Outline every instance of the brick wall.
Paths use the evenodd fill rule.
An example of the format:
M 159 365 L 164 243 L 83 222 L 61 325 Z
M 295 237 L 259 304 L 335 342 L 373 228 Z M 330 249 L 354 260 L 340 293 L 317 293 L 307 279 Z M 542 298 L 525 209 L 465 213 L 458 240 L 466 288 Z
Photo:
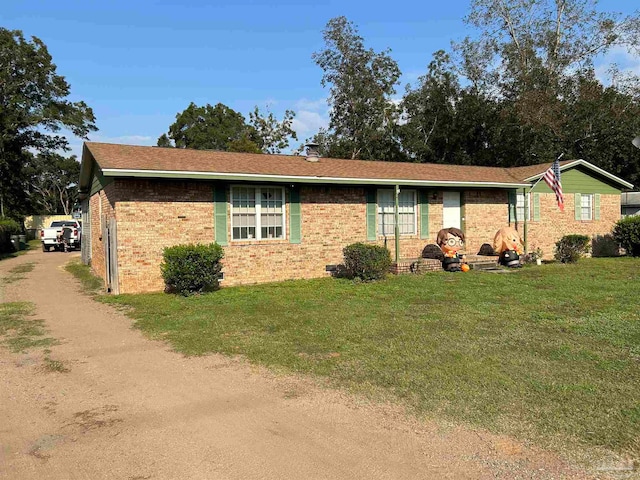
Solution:
M 610 234 L 615 222 L 621 218 L 620 195 L 602 194 L 600 204 L 600 220 L 576 221 L 574 214 L 574 194 L 565 194 L 565 205 L 564 212 L 560 212 L 553 193 L 540 194 L 540 221 L 528 220 L 528 240 L 529 252 L 541 247 L 545 259 L 553 258 L 553 250 L 556 242 L 563 236 L 569 234 L 580 234 L 592 236 Z
M 162 290 L 164 286 L 160 273 L 163 249 L 168 246 L 189 243 L 213 243 L 213 207 L 212 186 L 206 183 L 177 181 L 155 182 L 144 180 L 116 180 L 115 185 L 117 201 L 118 264 L 121 293 Z
M 293 245 L 287 240 L 229 242 L 229 246 L 225 248 L 224 270 L 225 274 L 224 285 L 232 285 L 247 283 L 277 281 L 289 279 L 312 278 L 328 275 L 324 266 L 342 263 L 342 250 L 347 244 L 366 241 L 366 213 L 365 192 L 364 188 L 302 186 L 300 192 L 302 227 L 302 243 Z
M 95 274 L 106 280 L 105 249 L 102 236 L 103 227 L 107 225 L 107 221 L 115 216 L 115 188 L 113 183 L 108 185 L 101 191 L 91 196 L 89 206 L 91 213 L 91 267 Z
M 182 243 L 208 243 L 214 241 L 214 211 L 211 184 L 192 181 L 155 181 L 124 179 L 115 181 L 91 199 L 93 241 L 92 245 L 93 269 L 104 277 L 104 247 L 99 239 L 101 235 L 99 209 L 102 202 L 103 219 L 116 214 L 118 225 L 118 263 L 121 293 L 129 293 L 162 290 L 164 286 L 160 273 L 163 247 Z M 366 192 L 364 188 L 335 186 L 301 186 L 300 191 L 302 226 L 302 243 L 292 245 L 288 239 L 274 240 L 231 242 L 229 227 L 224 263 L 224 286 L 326 276 L 325 266 L 342 263 L 342 249 L 353 242 L 366 242 Z M 541 247 L 548 256 L 552 255 L 552 246 L 561 236 L 570 233 L 607 234 L 620 215 L 620 198 L 616 195 L 601 195 L 601 221 L 575 222 L 573 212 L 573 196 L 568 196 L 565 214 L 559 214 L 553 194 L 541 194 L 541 222 L 529 222 L 529 248 Z M 503 190 L 476 190 L 465 193 L 466 253 L 475 254 L 483 243 L 492 243 L 496 230 L 508 224 L 507 193 Z M 422 239 L 415 235 L 401 237 L 400 254 L 403 259 L 420 257 L 424 246 L 435 241 L 438 230 L 442 228 L 442 192 L 434 192 L 429 195 L 429 239 Z M 387 246 L 394 257 L 395 248 L 394 238 L 388 237 Z M 230 228 L 231 210 L 227 208 L 227 224 Z M 384 239 L 380 237 L 375 243 L 384 245 Z M 420 232 L 420 216 L 418 211 L 418 232 Z

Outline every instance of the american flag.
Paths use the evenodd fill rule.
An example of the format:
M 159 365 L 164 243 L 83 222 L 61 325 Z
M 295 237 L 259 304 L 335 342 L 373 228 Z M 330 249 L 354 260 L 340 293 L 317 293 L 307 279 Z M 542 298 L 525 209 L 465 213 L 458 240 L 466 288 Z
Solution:
M 557 202 L 561 212 L 565 211 L 564 210 L 564 201 L 562 189 L 560 171 L 560 166 L 559 161 L 557 158 L 550 168 L 544 173 L 543 178 L 548 185 L 554 192 L 556 196 Z

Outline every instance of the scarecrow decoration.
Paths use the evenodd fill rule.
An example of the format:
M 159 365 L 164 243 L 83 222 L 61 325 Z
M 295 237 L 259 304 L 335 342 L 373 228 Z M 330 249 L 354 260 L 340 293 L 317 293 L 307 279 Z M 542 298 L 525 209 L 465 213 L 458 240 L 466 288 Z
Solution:
M 443 229 L 438 232 L 437 239 L 437 243 L 443 253 L 442 266 L 445 271 L 452 272 L 468 271 L 470 267 L 465 262 L 465 256 L 459 254 L 464 245 L 464 233 L 458 228 L 450 227 L 452 228 Z
M 494 238 L 493 247 L 495 251 L 499 256 L 499 264 L 512 268 L 517 268 L 521 267 L 520 257 L 524 252 L 523 243 L 519 233 L 513 227 L 504 227 L 497 232 Z

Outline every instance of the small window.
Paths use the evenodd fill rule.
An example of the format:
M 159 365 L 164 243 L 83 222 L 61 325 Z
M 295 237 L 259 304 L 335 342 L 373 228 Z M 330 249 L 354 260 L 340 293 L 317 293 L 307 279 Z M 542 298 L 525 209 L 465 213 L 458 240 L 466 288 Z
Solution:
M 530 193 L 517 192 L 516 207 L 516 215 L 518 221 L 522 221 L 526 219 L 528 222 L 531 218 L 530 215 L 531 208 L 530 207 Z
M 593 194 L 583 194 L 580 196 L 581 202 L 581 220 L 592 220 L 593 216 Z
M 254 187 L 234 186 L 231 190 L 231 206 L 232 240 L 252 240 L 281 239 L 285 238 L 284 189 L 279 187 Z
M 395 234 L 395 204 L 394 191 L 391 189 L 380 189 L 378 192 L 378 235 L 383 236 L 391 236 Z M 399 220 L 399 231 L 401 235 L 412 235 L 416 234 L 416 190 L 401 190 L 399 194 L 398 204 Z

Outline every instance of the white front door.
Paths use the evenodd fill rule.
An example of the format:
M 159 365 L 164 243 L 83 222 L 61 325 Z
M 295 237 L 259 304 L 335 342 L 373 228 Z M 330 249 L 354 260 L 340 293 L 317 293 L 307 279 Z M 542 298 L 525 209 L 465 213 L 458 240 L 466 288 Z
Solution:
M 454 227 L 460 229 L 461 227 L 461 203 L 460 192 L 450 191 L 443 191 L 443 228 L 449 228 Z

